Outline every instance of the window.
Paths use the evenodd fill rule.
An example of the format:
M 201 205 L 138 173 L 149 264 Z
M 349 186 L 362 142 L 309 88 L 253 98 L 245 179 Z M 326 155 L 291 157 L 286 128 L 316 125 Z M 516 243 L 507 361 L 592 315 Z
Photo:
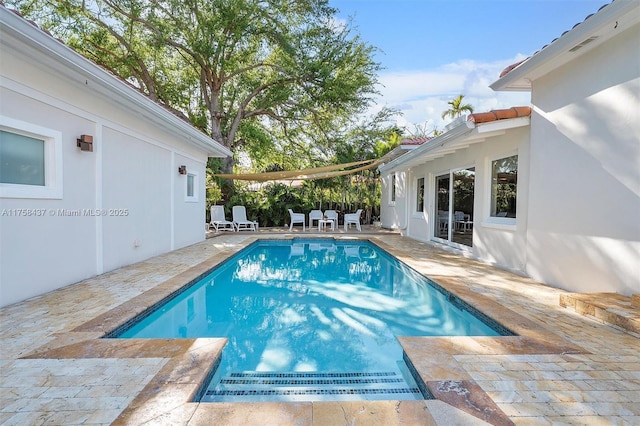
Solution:
M 0 116 L 0 197 L 13 198 L 29 198 L 62 199 L 62 149 L 61 142 L 62 136 L 60 132 L 6 117 Z
M 0 183 L 13 184 L 45 186 L 45 142 L 44 140 L 9 132 L 4 130 L 0 130 Z
M 391 184 L 390 199 L 390 203 L 394 204 L 396 200 L 396 176 L 394 173 L 391 177 Z
M 416 192 L 416 212 L 422 213 L 424 209 L 424 197 L 425 191 L 424 193 L 425 185 L 425 178 L 423 177 L 417 179 Z
M 194 175 L 190 174 L 188 174 L 187 177 L 187 197 L 193 197 L 194 195 L 194 179 L 195 179 Z
M 517 177 L 518 155 L 508 157 L 492 161 L 491 208 L 490 217 L 499 217 L 516 218 Z
M 186 184 L 185 191 L 185 201 L 190 202 L 198 202 L 198 177 L 197 173 L 190 172 L 186 175 L 185 186 Z

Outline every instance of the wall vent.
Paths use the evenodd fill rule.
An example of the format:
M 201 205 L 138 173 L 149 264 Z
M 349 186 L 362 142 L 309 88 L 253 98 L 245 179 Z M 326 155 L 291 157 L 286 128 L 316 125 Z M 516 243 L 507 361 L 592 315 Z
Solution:
M 574 52 L 580 49 L 586 45 L 590 43 L 598 38 L 598 36 L 593 36 L 586 39 L 580 43 L 574 46 L 573 48 L 569 49 L 570 52 Z

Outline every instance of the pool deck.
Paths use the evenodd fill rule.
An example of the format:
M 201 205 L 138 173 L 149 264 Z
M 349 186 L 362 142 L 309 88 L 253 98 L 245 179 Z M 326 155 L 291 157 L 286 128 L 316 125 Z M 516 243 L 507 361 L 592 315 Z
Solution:
M 197 244 L 79 282 L 70 286 L 0 309 L 0 425 L 111 425 L 353 425 L 536 425 L 559 424 L 605 425 L 640 425 L 640 336 L 635 332 L 604 321 L 567 302 L 570 293 L 537 283 L 531 280 L 383 230 L 367 228 L 361 232 L 306 232 L 262 229 L 258 232 L 222 233 Z M 126 342 L 99 337 L 259 238 L 287 238 L 303 236 L 369 239 L 518 334 L 508 337 L 412 337 L 399 339 L 410 361 L 436 400 L 418 401 L 300 402 L 282 403 L 190 403 L 226 339 L 131 339 Z M 597 296 L 598 303 L 606 308 L 607 296 Z M 640 321 L 640 313 L 631 322 Z

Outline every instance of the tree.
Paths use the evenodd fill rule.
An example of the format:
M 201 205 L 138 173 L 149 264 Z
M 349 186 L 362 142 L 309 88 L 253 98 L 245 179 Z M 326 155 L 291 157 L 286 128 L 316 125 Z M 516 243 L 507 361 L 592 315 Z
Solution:
M 364 111 L 376 89 L 378 65 L 372 58 L 375 49 L 351 34 L 350 25 L 338 26 L 334 17 L 336 10 L 325 0 L 23 0 L 14 2 L 24 15 L 34 19 L 85 55 L 129 81 L 150 96 L 183 113 L 194 124 L 205 131 L 214 139 L 234 151 L 256 140 L 262 147 L 273 145 L 277 135 L 306 146 L 330 134 L 331 129 L 343 124 L 346 118 Z M 233 159 L 223 164 L 223 171 L 231 172 Z
M 452 118 L 456 118 L 461 116 L 465 111 L 473 114 L 473 109 L 472 105 L 468 104 L 462 104 L 464 96 L 461 94 L 454 99 L 448 102 L 450 108 L 442 113 L 442 118 L 445 119 L 448 115 Z

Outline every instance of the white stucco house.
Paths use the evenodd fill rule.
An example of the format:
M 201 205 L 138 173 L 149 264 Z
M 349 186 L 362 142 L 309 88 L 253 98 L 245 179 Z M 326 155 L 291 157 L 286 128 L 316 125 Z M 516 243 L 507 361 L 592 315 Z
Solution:
M 232 155 L 230 151 L 125 82 L 109 73 L 4 6 L 0 6 L 0 222 L 0 307 L 166 252 L 198 242 L 205 238 L 205 170 L 208 157 L 224 157 Z
M 471 115 L 450 124 L 446 132 L 415 149 L 379 167 L 383 181 L 381 208 L 382 226 L 401 230 L 407 237 L 441 245 L 457 252 L 533 278 L 553 286 L 575 292 L 615 292 L 625 295 L 640 293 L 640 1 L 615 0 L 524 61 L 506 69 L 491 87 L 495 90 L 531 91 L 531 110 L 518 108 Z

